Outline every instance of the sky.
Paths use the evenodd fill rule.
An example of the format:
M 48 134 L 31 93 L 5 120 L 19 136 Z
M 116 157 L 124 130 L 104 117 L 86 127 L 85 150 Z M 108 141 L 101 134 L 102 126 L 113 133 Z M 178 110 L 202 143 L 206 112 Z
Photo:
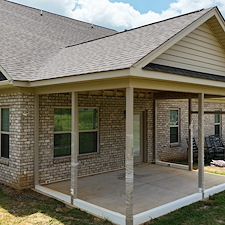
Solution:
M 182 14 L 198 10 L 203 8 L 207 8 L 217 6 L 225 18 L 225 0 L 9 0 L 11 1 L 58 14 L 76 19 L 87 22 L 121 31 L 133 28 L 172 17 Z

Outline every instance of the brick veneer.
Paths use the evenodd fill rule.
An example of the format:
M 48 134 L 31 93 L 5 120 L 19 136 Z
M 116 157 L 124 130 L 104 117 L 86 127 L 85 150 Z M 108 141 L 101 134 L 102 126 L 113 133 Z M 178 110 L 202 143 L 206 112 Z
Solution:
M 10 151 L 9 160 L 0 159 L 0 182 L 21 189 L 33 186 L 34 158 L 34 94 L 28 94 L 16 93 L 14 94 L 2 94 L 0 97 L 0 106 L 6 106 L 10 108 Z M 99 107 L 99 152 L 95 154 L 83 155 L 79 156 L 79 166 L 78 168 L 79 176 L 85 176 L 124 168 L 125 148 L 125 97 L 94 96 L 79 95 L 79 107 Z M 70 107 L 71 103 L 71 94 L 68 93 L 64 94 L 60 94 L 40 95 L 39 140 L 39 171 L 40 183 L 52 182 L 70 178 L 70 157 L 58 158 L 53 158 L 54 128 L 54 107 Z M 187 157 L 187 146 L 186 139 L 188 136 L 188 104 L 187 100 L 158 100 L 157 105 L 157 113 L 158 117 L 157 126 L 158 135 L 157 150 L 159 159 L 165 161 L 171 161 L 182 159 Z M 134 103 L 134 111 L 143 111 L 145 114 L 144 126 L 146 127 L 145 132 L 145 153 L 144 162 L 153 162 L 153 103 L 152 99 L 144 98 L 135 98 Z M 169 110 L 173 108 L 180 108 L 181 116 L 181 143 L 177 146 L 171 146 L 169 142 Z M 205 115 L 205 135 L 214 134 L 214 115 Z M 225 109 L 225 103 L 219 103 L 205 102 L 205 110 Z M 197 115 L 193 115 L 194 127 L 194 136 L 197 140 Z M 197 111 L 197 102 L 193 102 L 193 109 Z M 222 134 L 225 132 L 225 127 L 223 127 Z M 221 120 L 225 119 L 223 114 Z
M 99 107 L 99 152 L 95 154 L 83 155 L 79 155 L 79 163 L 78 172 L 79 176 L 83 176 L 115 170 L 122 168 L 124 168 L 125 146 L 125 97 L 92 96 L 79 95 L 79 107 Z M 52 94 L 50 95 L 40 95 L 40 152 L 39 167 L 40 183 L 51 182 L 66 179 L 70 177 L 70 158 L 53 158 L 53 139 L 54 135 L 53 130 L 53 119 L 54 107 L 69 107 L 71 104 L 71 94 Z M 152 116 L 152 99 L 135 99 L 135 111 L 145 110 L 147 122 L 146 135 L 148 138 L 146 142 L 146 152 L 145 161 L 149 162 L 152 161 L 152 123 L 153 125 Z
M 172 161 L 179 160 L 187 158 L 187 143 L 186 139 L 188 138 L 188 100 L 158 100 L 157 105 L 158 110 L 157 112 L 158 116 L 157 127 L 157 137 L 158 135 L 157 143 L 157 147 L 158 159 L 164 161 Z M 180 132 L 181 140 L 179 145 L 175 146 L 171 146 L 169 140 L 170 140 L 169 119 L 169 110 L 175 108 L 180 108 Z M 204 130 L 204 135 L 206 136 L 214 134 L 214 114 L 205 114 L 204 119 L 205 123 Z M 220 109 L 224 111 L 225 107 L 225 103 L 211 102 L 206 101 L 204 105 L 205 111 L 212 111 Z M 198 141 L 198 115 L 194 113 L 193 118 L 193 135 Z M 198 110 L 198 105 L 197 101 L 193 101 L 193 110 L 196 111 Z M 222 126 L 222 137 L 225 133 L 225 126 Z M 224 118 L 225 120 L 225 115 L 222 115 L 222 124 Z
M 33 186 L 34 155 L 33 148 L 34 150 L 34 123 L 33 125 L 34 117 L 34 94 L 26 94 L 16 93 L 14 94 L 4 94 L 0 95 L 0 107 L 4 106 L 9 107 L 10 112 L 10 116 L 9 120 L 10 124 L 10 136 L 9 143 L 10 147 L 9 156 L 9 160 L 5 160 L 2 158 L 0 158 L 0 182 L 4 183 L 10 186 L 20 189 L 29 187 Z

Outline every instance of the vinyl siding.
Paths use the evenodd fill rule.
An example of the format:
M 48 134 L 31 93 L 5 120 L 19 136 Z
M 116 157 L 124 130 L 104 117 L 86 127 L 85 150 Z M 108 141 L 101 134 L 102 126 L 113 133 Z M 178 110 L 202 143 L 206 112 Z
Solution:
M 225 53 L 222 44 L 220 43 L 207 23 L 205 23 L 199 27 L 180 41 L 157 58 L 151 63 L 153 63 L 180 68 L 196 71 L 219 75 L 225 76 Z

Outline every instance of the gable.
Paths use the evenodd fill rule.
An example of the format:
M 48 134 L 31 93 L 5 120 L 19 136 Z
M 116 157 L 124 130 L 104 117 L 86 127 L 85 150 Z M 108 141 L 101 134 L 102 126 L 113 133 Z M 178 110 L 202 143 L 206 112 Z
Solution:
M 0 81 L 2 81 L 7 80 L 7 79 L 0 70 Z
M 218 39 L 216 35 L 211 28 L 211 26 L 206 22 L 200 26 L 173 46 L 151 62 L 154 64 L 156 64 L 178 68 L 210 74 L 220 75 L 221 76 L 225 76 L 225 54 L 224 47 Z

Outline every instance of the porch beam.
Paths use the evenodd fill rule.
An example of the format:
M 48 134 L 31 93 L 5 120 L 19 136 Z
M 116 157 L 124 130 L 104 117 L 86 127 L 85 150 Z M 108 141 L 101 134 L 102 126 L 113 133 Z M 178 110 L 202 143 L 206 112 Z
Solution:
M 189 170 L 192 171 L 193 169 L 193 131 L 192 116 L 192 112 L 191 114 L 192 108 L 192 99 L 189 99 L 188 102 L 188 118 L 189 130 L 188 139 L 189 137 L 188 153 L 188 160 Z
M 72 110 L 71 115 L 72 113 L 72 123 L 71 142 L 71 203 L 73 206 L 74 201 L 77 197 L 77 190 L 78 170 L 78 163 L 79 143 L 79 118 L 78 99 L 78 93 L 72 92 L 72 96 L 71 100 Z
M 39 184 L 39 95 L 36 95 L 35 93 L 34 100 L 34 184 L 35 186 Z
M 204 111 L 204 114 L 225 114 L 225 111 Z M 196 111 L 191 111 L 192 114 L 197 114 L 200 112 Z
M 134 89 L 133 87 L 129 87 L 127 88 L 126 89 L 126 149 L 125 153 L 126 173 L 126 225 L 133 225 L 133 199 L 134 179 L 134 169 L 133 162 L 134 164 L 133 157 L 133 115 L 134 109 L 133 111 L 134 103 L 133 105 L 134 93 Z
M 204 198 L 205 181 L 204 178 L 204 95 L 205 94 L 201 93 L 199 94 L 198 95 L 198 184 L 199 192 L 202 193 L 202 198 Z

